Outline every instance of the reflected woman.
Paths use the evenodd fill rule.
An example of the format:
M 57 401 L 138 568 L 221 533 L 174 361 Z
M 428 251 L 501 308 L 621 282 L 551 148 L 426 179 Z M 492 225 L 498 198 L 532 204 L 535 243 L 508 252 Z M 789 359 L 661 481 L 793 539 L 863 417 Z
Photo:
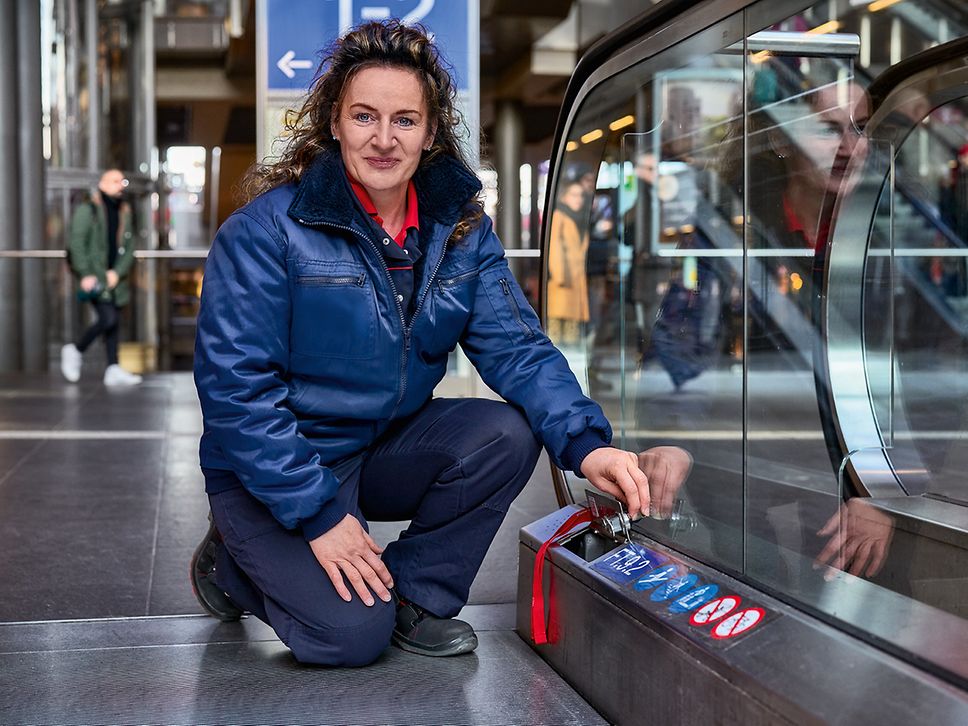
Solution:
M 751 111 L 747 129 L 748 187 L 743 173 L 744 129 L 738 126 L 727 143 L 722 176 L 739 198 L 746 192 L 750 211 L 750 245 L 752 249 L 792 250 L 790 256 L 765 258 L 762 266 L 770 275 L 770 286 L 753 305 L 754 326 L 750 332 L 750 346 L 754 349 L 789 348 L 792 344 L 758 304 L 766 304 L 771 292 L 791 299 L 808 318 L 812 315 L 812 255 L 801 253 L 822 248 L 829 234 L 830 206 L 836 197 L 851 194 L 861 178 L 860 170 L 867 155 L 867 140 L 861 131 L 869 115 L 869 99 L 864 89 L 854 82 L 834 82 Z
M 749 204 L 750 247 L 776 253 L 750 263 L 751 286 L 758 291 L 749 297 L 750 322 L 746 351 L 752 378 L 763 374 L 788 373 L 792 382 L 808 368 L 821 341 L 816 314 L 821 290 L 815 287 L 814 271 L 822 266 L 836 203 L 850 196 L 859 184 L 869 149 L 863 130 L 870 113 L 869 97 L 862 87 L 852 81 L 834 81 L 804 94 L 799 88 L 790 97 L 752 110 L 747 127 L 748 184 L 743 174 L 743 133 L 736 134 L 728 147 L 724 176 L 738 193 L 746 193 Z M 749 457 L 763 461 L 801 462 L 802 475 L 812 486 L 793 486 L 782 477 L 751 478 L 745 507 L 759 572 L 782 587 L 804 587 L 818 576 L 812 570 L 822 570 L 828 580 L 834 575 L 831 568 L 873 578 L 885 563 L 894 525 L 890 517 L 859 498 L 832 503 L 826 486 L 828 471 L 802 462 L 823 461 L 826 446 L 781 441 L 748 443 Z M 813 328 L 791 325 L 792 310 L 779 304 L 783 298 L 792 301 Z M 757 417 L 768 405 L 765 384 L 751 405 Z M 828 426 L 832 415 L 821 395 L 818 425 Z M 784 540 L 796 553 L 788 558 L 777 554 L 776 544 Z M 833 472 L 839 469 L 839 449 L 830 448 Z M 807 362 L 798 357 L 781 355 L 787 350 L 799 350 Z M 798 395 L 793 391 L 783 399 L 794 406 Z M 799 332 L 798 340 L 788 338 L 790 329 Z

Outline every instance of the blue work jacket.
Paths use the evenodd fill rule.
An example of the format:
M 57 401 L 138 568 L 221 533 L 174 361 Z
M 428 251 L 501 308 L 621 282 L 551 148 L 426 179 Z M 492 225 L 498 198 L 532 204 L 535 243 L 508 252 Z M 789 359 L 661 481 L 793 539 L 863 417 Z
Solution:
M 599 406 L 585 397 L 562 355 L 548 340 L 508 267 L 502 247 L 487 218 L 460 241 L 447 241 L 467 204 L 481 188 L 478 179 L 453 158 L 443 157 L 422 164 L 415 175 L 424 262 L 410 319 L 399 304 L 371 222 L 355 204 L 338 152 L 323 152 L 298 181 L 266 192 L 231 215 L 218 232 L 206 262 L 193 371 L 205 422 L 199 457 L 204 468 L 231 470 L 286 528 L 301 527 L 308 539 L 323 533 L 346 516 L 333 499 L 340 483 L 328 466 L 368 448 L 394 419 L 411 415 L 427 402 L 446 371 L 448 355 L 459 343 L 488 386 L 526 413 L 530 426 L 560 467 L 576 470 L 585 454 L 611 440 L 611 429 Z

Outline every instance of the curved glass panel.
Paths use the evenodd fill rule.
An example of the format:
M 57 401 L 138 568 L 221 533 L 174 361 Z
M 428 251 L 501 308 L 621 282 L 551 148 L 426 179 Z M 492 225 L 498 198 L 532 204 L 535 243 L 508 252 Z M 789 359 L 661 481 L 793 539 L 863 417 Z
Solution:
M 603 405 L 623 446 L 638 452 L 647 471 L 684 461 L 693 469 L 687 483 L 672 480 L 655 499 L 653 517 L 640 523 L 647 531 L 731 569 L 741 569 L 743 553 L 742 315 L 743 253 L 739 222 L 743 212 L 742 181 L 737 194 L 726 192 L 716 162 L 723 141 L 732 134 L 742 138 L 743 57 L 728 47 L 742 40 L 742 19 L 739 15 L 683 43 L 674 51 L 679 62 L 672 68 L 656 59 L 644 62 L 603 84 L 586 99 L 573 122 L 555 191 L 558 201 L 548 228 L 545 309 L 550 337 L 561 347 L 593 397 Z M 574 498 L 584 500 L 585 480 L 572 480 Z
M 621 446 L 636 451 L 653 485 L 653 514 L 634 529 L 753 583 L 957 679 L 968 679 L 967 581 L 968 491 L 963 475 L 968 458 L 968 269 L 968 71 L 962 67 L 968 40 L 945 41 L 968 32 L 953 15 L 925 14 L 922 1 L 889 4 L 767 2 L 763 0 L 668 49 L 641 47 L 645 57 L 592 88 L 571 118 L 552 190 L 558 202 L 546 231 L 545 313 L 551 333 L 592 395 L 609 414 Z M 586 481 L 571 479 L 572 495 L 583 501 Z

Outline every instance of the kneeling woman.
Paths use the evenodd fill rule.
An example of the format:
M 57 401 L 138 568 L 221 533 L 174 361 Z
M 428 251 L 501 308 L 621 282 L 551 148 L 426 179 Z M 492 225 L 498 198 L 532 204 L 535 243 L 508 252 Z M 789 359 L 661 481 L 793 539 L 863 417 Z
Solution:
M 217 233 L 207 262 L 196 343 L 195 378 L 205 420 L 200 453 L 214 524 L 192 560 L 193 585 L 205 609 L 226 621 L 247 610 L 268 623 L 302 663 L 361 665 L 374 661 L 390 642 L 425 655 L 452 655 L 473 650 L 478 639 L 469 625 L 455 618 L 509 505 L 530 478 L 542 444 L 558 465 L 586 476 L 593 485 L 627 501 L 631 514 L 648 513 L 648 484 L 633 454 L 608 447 L 611 430 L 599 407 L 584 396 L 561 354 L 551 345 L 509 271 L 501 246 L 478 200 L 481 187 L 457 145 L 454 86 L 425 33 L 393 21 L 362 25 L 341 39 L 324 65 L 297 119 L 286 151 L 275 164 L 259 168 L 245 180 L 251 201 L 232 215 Z M 431 398 L 446 370 L 448 354 L 459 344 L 491 388 L 509 401 Z M 366 532 L 367 520 L 412 520 L 399 539 L 382 551 Z

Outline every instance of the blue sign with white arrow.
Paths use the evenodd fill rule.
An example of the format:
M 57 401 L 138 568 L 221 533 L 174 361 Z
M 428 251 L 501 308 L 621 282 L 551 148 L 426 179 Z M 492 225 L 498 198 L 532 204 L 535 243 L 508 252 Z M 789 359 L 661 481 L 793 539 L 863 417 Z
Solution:
M 302 92 L 308 89 L 322 56 L 335 39 L 357 24 L 367 21 L 397 18 L 408 24 L 420 24 L 432 34 L 445 61 L 450 64 L 458 90 L 465 91 L 470 88 L 470 53 L 477 49 L 477 39 L 470 37 L 470 6 L 477 12 L 477 0 L 264 0 L 265 6 L 267 53 L 267 83 L 269 91 L 289 91 Z

